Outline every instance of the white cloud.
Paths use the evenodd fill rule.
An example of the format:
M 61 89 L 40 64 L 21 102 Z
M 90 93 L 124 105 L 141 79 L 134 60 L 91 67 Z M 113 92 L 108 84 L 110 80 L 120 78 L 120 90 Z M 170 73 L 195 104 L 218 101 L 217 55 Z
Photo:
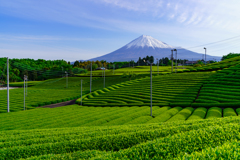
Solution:
M 103 0 L 104 3 L 113 5 L 121 8 L 125 8 L 125 9 L 137 11 L 142 10 L 142 11 L 146 9 L 139 7 L 142 6 L 138 3 L 134 3 L 136 4 L 134 6 L 133 3 L 129 1 L 115 0 Z M 136 0 L 135 2 L 137 2 Z
M 150 0 L 146 1 L 142 0 L 111 0 L 94 0 L 92 1 L 99 2 L 100 2 L 111 5 L 121 8 L 124 8 L 128 10 L 139 11 L 143 12 L 152 10 L 154 13 L 154 9 L 163 7 L 164 0 Z
M 171 19 L 175 18 L 175 14 L 170 14 L 168 17 Z
M 167 8 L 171 8 L 171 3 L 169 3 L 171 2 L 167 3 L 166 7 L 167 5 Z
M 7 35 L 3 34 L 1 35 L 0 33 L 0 40 L 9 41 L 93 41 L 104 40 L 103 38 L 99 39 L 95 38 L 76 38 L 55 36 L 43 35 L 19 35 L 21 36 L 13 35 Z
M 188 18 L 188 14 L 186 13 L 182 13 L 178 18 L 178 22 L 182 23 L 186 21 Z
M 191 0 L 184 0 L 180 1 L 176 0 L 171 1 L 167 0 L 168 1 L 163 1 L 151 0 L 147 2 L 147 4 L 145 0 L 96 0 L 100 2 L 117 7 L 144 13 L 147 11 L 147 14 L 158 17 L 156 13 L 161 14 L 160 18 L 164 15 L 177 22 L 189 25 L 198 25 L 204 24 L 205 27 L 217 27 L 230 30 L 234 29 L 230 25 L 226 25 L 226 22 L 230 24 L 233 23 L 240 25 L 240 11 L 237 7 L 240 5 L 240 1 L 234 0 L 230 2 L 226 0 L 203 0 L 199 1 Z M 160 2 L 160 5 L 156 5 L 157 2 Z M 207 17 L 211 17 L 211 19 L 205 18 Z M 240 30 L 240 28 L 236 29 Z
M 204 24 L 204 27 L 219 28 L 226 30 L 240 30 L 240 27 L 234 28 L 233 26 L 240 26 L 240 11 L 238 8 L 240 1 L 234 0 L 230 2 L 226 0 L 203 0 L 199 1 L 191 0 L 151 0 L 147 1 L 143 0 L 92 0 L 87 2 L 68 0 L 70 1 L 56 0 L 49 1 L 45 0 L 38 1 L 22 0 L 10 1 L 0 0 L 0 12 L 7 14 L 46 21 L 53 21 L 70 24 L 70 25 L 85 26 L 96 28 L 111 30 L 115 30 L 122 29 L 113 23 L 113 20 L 130 21 L 138 22 L 142 21 L 143 23 L 148 22 L 154 23 L 154 21 L 163 20 L 167 19 L 171 22 L 195 26 L 200 26 Z M 124 16 L 123 11 L 114 8 L 117 8 L 138 13 L 136 15 L 131 12 Z M 95 9 L 96 6 L 100 7 L 104 5 L 104 10 Z M 210 19 L 205 17 L 211 17 Z
M 196 21 L 196 20 L 198 16 L 196 13 L 193 13 L 189 20 L 185 23 L 187 24 L 191 24 Z

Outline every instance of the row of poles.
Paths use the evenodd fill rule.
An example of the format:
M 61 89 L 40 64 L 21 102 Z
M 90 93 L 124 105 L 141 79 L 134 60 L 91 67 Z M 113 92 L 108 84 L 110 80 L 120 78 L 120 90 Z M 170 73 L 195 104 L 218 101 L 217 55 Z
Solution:
M 90 93 L 91 93 L 91 89 L 92 89 L 92 62 L 91 62 L 91 72 L 90 72 Z M 104 81 L 103 81 L 103 88 L 105 88 L 105 70 L 107 70 L 105 68 L 103 69 L 103 67 L 102 67 L 102 77 L 104 77 L 103 79 L 104 79 Z M 114 74 L 114 67 L 113 67 L 113 74 Z M 104 70 L 104 71 L 103 71 Z
M 90 92 L 91 94 L 92 82 L 92 63 L 91 61 L 91 66 L 90 79 Z M 104 83 L 103 88 L 105 88 L 105 67 L 104 69 L 104 73 L 102 69 L 102 77 L 104 77 L 103 80 L 104 78 Z M 82 84 L 83 80 L 81 78 L 81 106 L 82 104 Z M 114 69 L 113 72 L 114 74 Z M 103 67 L 102 68 L 103 70 Z
M 10 100 L 9 91 L 9 59 L 7 56 L 7 109 L 9 113 L 10 111 L 10 105 L 9 98 Z M 28 79 L 28 76 L 26 75 L 24 75 L 24 110 L 26 109 L 25 104 L 25 98 L 26 100 L 25 96 L 27 96 L 27 83 L 26 83 Z M 90 80 L 90 92 L 91 94 L 92 82 L 92 62 L 91 64 Z M 68 88 L 68 75 L 67 71 L 65 71 L 66 77 L 66 88 Z M 103 71 L 102 76 L 104 75 L 104 83 L 103 87 L 105 88 L 105 67 L 104 69 L 104 73 Z M 81 78 L 81 106 L 82 104 L 82 81 L 83 81 Z M 114 70 L 115 66 L 113 69 L 113 73 L 114 75 Z M 63 68 L 62 69 L 63 71 Z
M 145 61 L 145 60 L 143 61 L 149 64 L 150 64 L 150 115 L 152 118 L 152 65 L 153 63 L 148 62 L 150 61 Z M 173 51 L 176 51 L 175 57 L 176 55 L 175 63 L 176 67 L 175 72 L 176 74 L 177 64 L 177 49 L 174 49 L 172 50 L 171 51 L 172 55 L 171 53 L 172 67 L 172 74 L 173 72 Z M 205 54 L 205 66 L 206 64 L 206 49 L 204 46 Z M 159 68 L 158 70 L 158 75 L 159 73 Z
M 173 49 L 172 51 L 171 49 L 171 53 L 172 67 L 172 74 L 173 72 L 173 58 L 174 60 L 173 55 L 173 51 L 176 51 L 175 56 L 176 57 L 175 60 L 175 74 L 177 70 L 177 49 Z M 156 58 L 157 62 L 157 70 L 159 76 L 159 61 L 158 60 L 160 59 Z M 202 49 L 205 49 L 205 66 L 206 64 L 206 48 L 205 47 Z M 129 68 L 130 66 L 130 61 L 129 63 Z M 144 61 L 145 63 L 145 60 Z M 134 65 L 133 66 L 134 68 Z M 113 72 L 114 74 L 114 71 Z
M 9 93 L 9 59 L 7 56 L 7 108 L 8 112 L 10 112 Z M 144 62 L 148 62 L 147 63 L 150 64 L 150 97 L 151 103 L 150 102 L 151 109 L 150 114 L 152 117 L 152 64 L 154 64 L 149 62 L 150 61 L 145 61 L 144 59 Z M 172 70 L 173 73 L 173 51 L 176 51 L 176 55 L 175 64 L 177 69 L 177 49 L 173 49 L 175 50 L 171 50 Z M 25 80 L 26 82 L 28 77 L 25 74 L 24 76 L 24 111 L 25 109 L 25 94 L 27 94 L 27 88 L 25 93 Z M 91 94 L 92 82 L 92 63 L 91 61 L 91 65 L 90 82 L 90 92 Z M 66 76 L 66 88 L 68 88 L 68 74 L 65 70 Z M 105 67 L 104 69 L 104 73 L 102 70 L 102 77 L 104 74 L 104 89 L 105 87 Z M 82 104 L 82 78 L 81 80 L 81 106 Z M 205 52 L 205 65 L 206 63 L 206 49 L 204 46 Z M 158 74 L 159 76 L 159 65 L 157 66 Z M 113 67 L 113 75 L 114 73 L 114 68 L 116 67 Z M 176 74 L 176 70 L 175 68 L 175 72 Z M 158 62 L 158 57 L 157 60 Z M 27 86 L 27 82 L 26 85 Z M 102 68 L 103 70 L 103 67 Z M 62 69 L 63 71 L 63 68 Z
M 10 100 L 9 93 L 9 60 L 7 57 L 7 109 L 9 113 L 10 111 L 10 105 L 9 98 Z M 27 91 L 27 86 L 28 82 L 27 84 L 28 76 L 26 75 L 25 74 L 23 80 L 24 78 L 24 110 L 26 110 L 25 99 L 26 101 Z M 68 75 L 67 71 L 65 71 L 66 77 L 66 88 L 68 88 Z M 82 79 L 81 81 L 81 103 L 82 101 Z M 105 84 L 104 85 L 105 87 Z M 82 103 L 81 104 L 82 106 Z

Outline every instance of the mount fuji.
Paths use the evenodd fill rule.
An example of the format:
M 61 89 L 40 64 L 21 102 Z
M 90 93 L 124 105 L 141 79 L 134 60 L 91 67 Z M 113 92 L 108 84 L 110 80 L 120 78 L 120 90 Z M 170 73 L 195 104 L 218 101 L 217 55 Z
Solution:
M 148 56 L 152 56 L 155 58 L 159 58 L 159 59 L 167 57 L 170 58 L 172 49 L 177 49 L 177 59 L 178 59 L 199 60 L 203 58 L 203 54 L 197 53 L 180 47 L 176 47 L 169 45 L 150 36 L 144 35 L 142 35 L 121 48 L 108 54 L 98 57 L 89 60 L 91 61 L 102 60 L 106 60 L 107 62 L 122 61 L 129 61 L 131 60 L 138 61 L 139 57 L 143 58 L 144 57 Z M 220 57 L 207 55 L 205 59 L 210 60 L 216 59 L 218 61 L 222 58 Z M 174 58 L 175 56 L 175 51 L 174 53 Z

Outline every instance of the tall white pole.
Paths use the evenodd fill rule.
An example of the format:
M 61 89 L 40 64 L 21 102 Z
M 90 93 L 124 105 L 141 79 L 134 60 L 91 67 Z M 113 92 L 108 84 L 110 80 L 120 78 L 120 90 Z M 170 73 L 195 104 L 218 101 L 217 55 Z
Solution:
M 28 80 L 26 78 L 26 97 L 27 95 L 27 89 L 28 81 L 27 83 Z
M 205 52 L 205 66 L 206 64 L 206 48 L 204 46 Z
M 173 50 L 171 50 L 171 54 L 172 66 L 172 74 L 173 72 Z
M 152 118 L 152 62 L 150 65 L 151 68 L 150 69 L 151 74 L 150 72 L 151 76 L 150 74 L 151 78 L 151 80 L 150 84 L 151 82 L 150 87 L 150 93 L 151 97 L 150 95 L 151 99 L 150 98 L 151 102 L 151 113 L 150 114 Z
M 26 75 L 24 75 L 24 111 L 25 109 L 25 83 Z
M 9 59 L 7 56 L 7 108 L 8 112 L 10 112 L 10 108 L 9 97 Z
M 148 61 L 143 60 L 143 61 L 148 63 L 149 65 L 150 63 L 150 116 L 152 116 L 152 64 L 154 63 L 151 63 Z
M 105 67 L 104 69 L 104 89 L 105 87 Z
M 68 88 L 68 75 L 67 71 L 65 71 L 66 75 L 66 88 Z
M 102 65 L 102 78 L 103 76 L 103 63 Z
M 62 79 L 64 77 L 63 74 L 63 67 L 61 67 L 62 69 Z
M 114 75 L 114 70 L 115 66 L 113 63 L 113 73 Z
M 81 106 L 82 104 L 82 78 L 81 80 Z
M 90 94 L 91 92 L 91 87 L 92 83 L 91 85 L 92 81 L 92 61 L 91 63 L 91 67 L 90 80 Z
M 176 65 L 175 70 L 175 74 L 177 70 L 177 51 L 175 49 L 176 53 L 176 55 L 175 53 L 176 57 L 175 64 L 176 62 L 175 67 Z

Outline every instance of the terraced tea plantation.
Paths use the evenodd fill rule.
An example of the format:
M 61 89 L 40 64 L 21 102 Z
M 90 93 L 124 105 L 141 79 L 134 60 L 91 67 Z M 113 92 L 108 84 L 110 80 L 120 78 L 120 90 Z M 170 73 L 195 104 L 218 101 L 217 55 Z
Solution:
M 204 107 L 216 106 L 221 107 L 232 107 L 236 108 L 236 107 L 240 106 L 240 91 L 239 93 L 240 87 L 240 76 L 239 72 L 240 66 L 238 63 L 237 65 L 233 66 L 230 67 L 219 71 L 208 79 L 208 81 L 204 84 L 200 91 L 198 99 L 195 102 L 199 104 L 195 104 L 192 106 L 197 107 L 201 106 Z
M 188 106 L 196 100 L 199 91 L 204 82 L 214 73 L 208 72 L 201 73 L 191 73 L 173 74 L 157 76 L 154 76 L 152 81 L 153 87 L 152 96 L 153 102 L 152 100 L 153 105 L 163 106 L 166 105 L 188 105 Z M 137 106 L 144 105 L 150 105 L 150 77 L 135 80 L 134 81 L 126 82 L 119 84 L 100 90 L 98 90 L 87 96 L 83 99 L 83 106 L 89 106 L 93 105 L 96 106 L 113 106 L 117 105 L 128 106 L 139 105 Z
M 205 65 L 207 66 L 200 67 L 190 68 L 182 71 L 189 71 L 193 72 L 200 71 L 212 71 L 216 70 L 214 71 L 218 70 L 227 69 L 231 67 L 233 67 L 240 64 L 240 57 L 236 57 L 228 59 L 227 59 L 223 61 L 218 62 L 210 64 Z
M 178 74 L 172 74 L 153 76 L 152 85 L 152 104 L 158 106 L 164 106 L 199 107 L 231 107 L 236 108 L 240 106 L 240 95 L 239 91 L 240 87 L 240 76 L 239 72 L 240 68 L 240 60 L 239 56 L 234 58 L 225 60 L 225 63 L 221 62 L 213 64 L 207 65 L 207 67 L 211 66 L 215 66 L 215 69 L 223 68 L 220 70 L 207 72 L 205 66 L 197 72 L 189 72 Z M 150 77 L 146 78 L 143 78 L 132 81 L 114 85 L 94 92 L 83 97 L 82 105 L 86 106 L 113 106 L 117 105 L 122 106 L 132 106 L 136 105 L 139 106 L 150 105 Z M 80 104 L 80 99 L 76 102 Z

